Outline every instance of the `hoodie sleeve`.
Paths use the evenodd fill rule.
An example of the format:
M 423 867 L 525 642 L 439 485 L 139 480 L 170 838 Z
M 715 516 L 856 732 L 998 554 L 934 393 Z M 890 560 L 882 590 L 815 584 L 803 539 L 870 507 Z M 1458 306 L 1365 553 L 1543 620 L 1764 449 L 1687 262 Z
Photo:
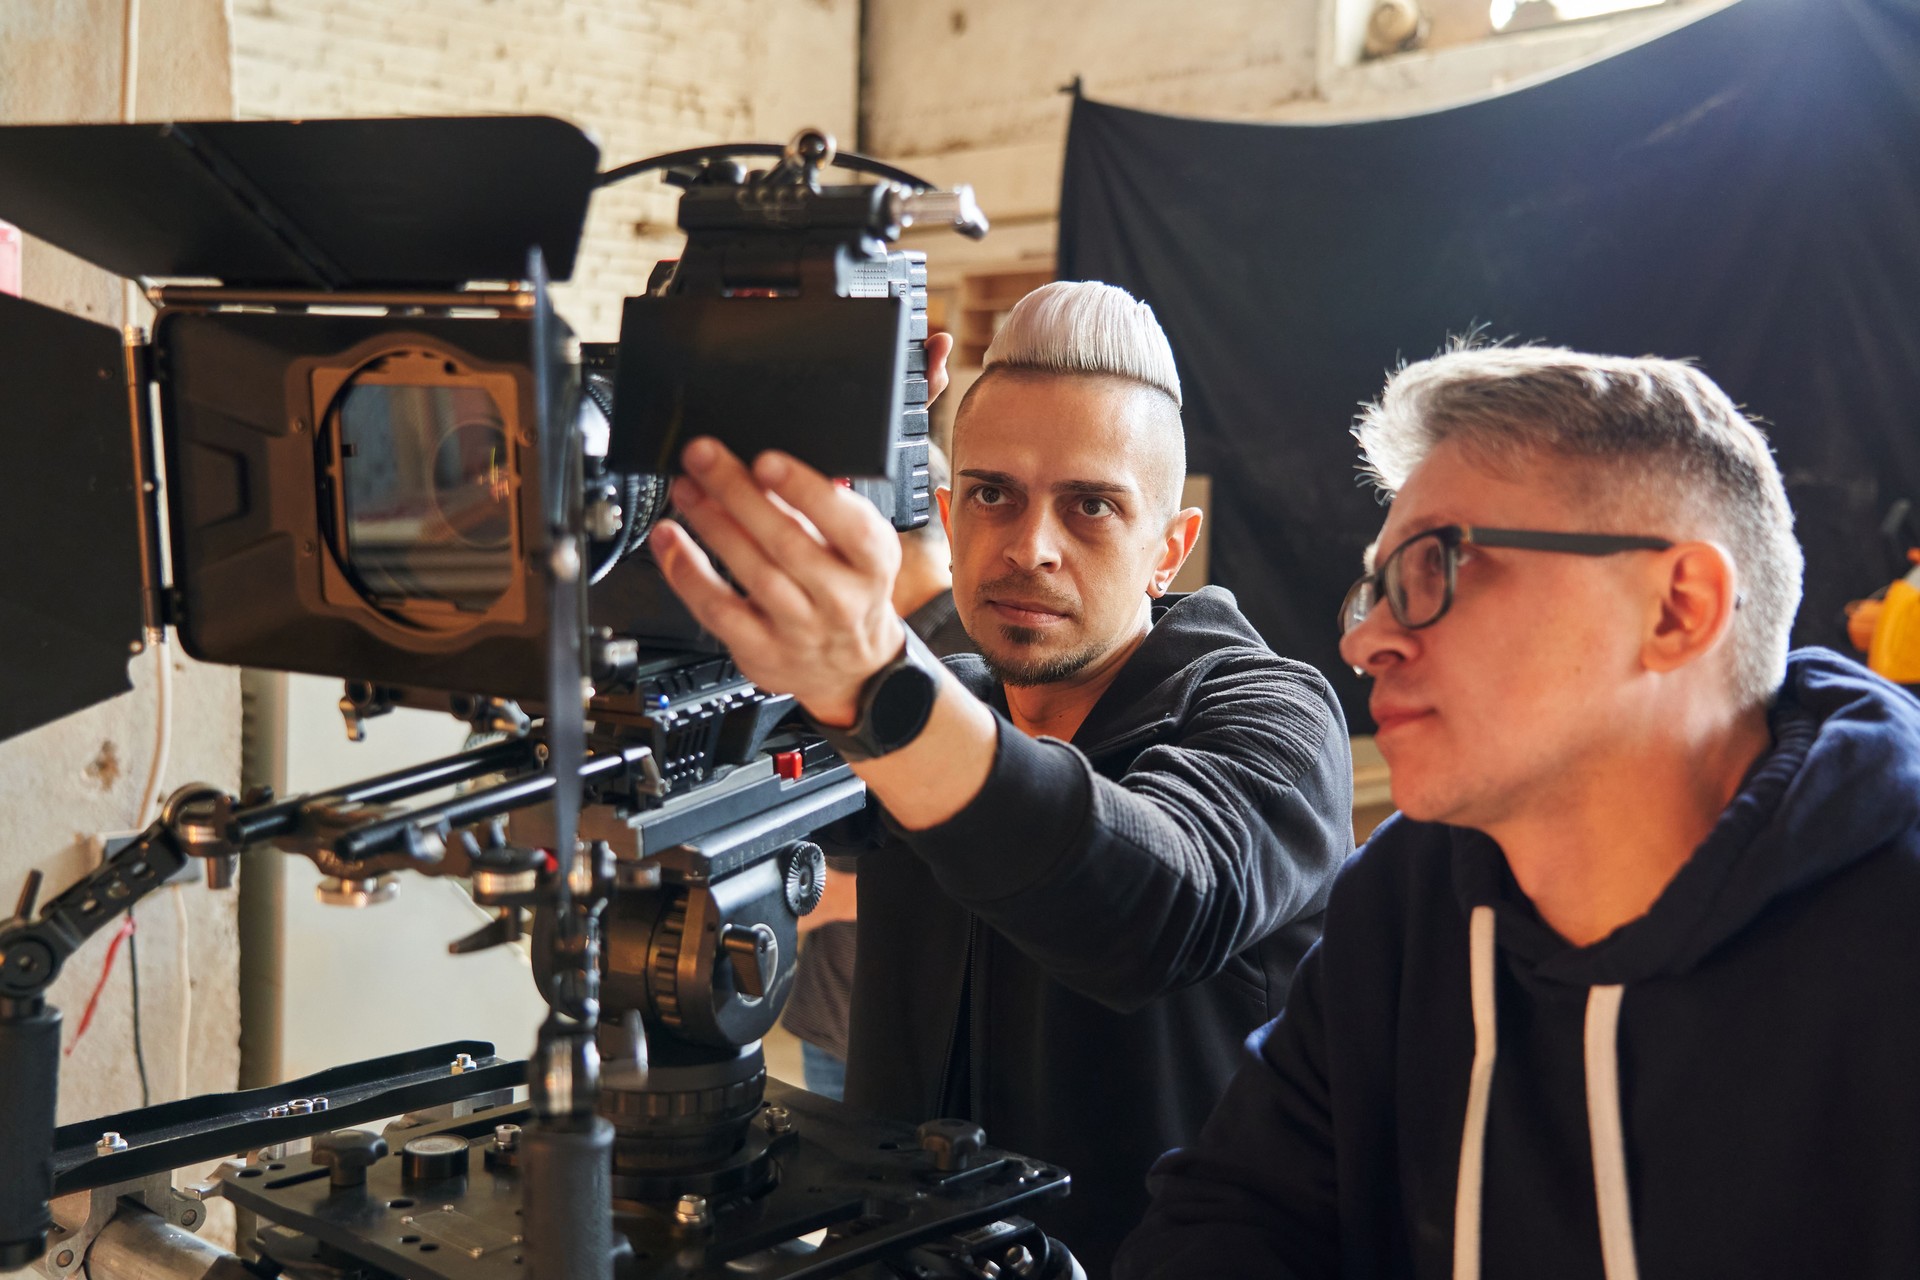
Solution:
M 1249 1038 L 1245 1060 L 1193 1145 L 1167 1153 L 1147 1175 L 1152 1202 L 1146 1217 L 1122 1244 L 1114 1269 L 1115 1280 L 1231 1280 L 1240 1276 L 1268 1280 L 1317 1280 L 1341 1274 L 1334 1151 L 1323 1018 L 1325 980 L 1321 947 L 1316 945 L 1301 962 L 1283 1015 Z
M 1342 718 L 1327 682 L 1311 669 L 1250 647 L 1227 652 L 1203 679 L 1177 729 L 1140 753 L 1117 781 L 1100 775 L 1078 749 L 1055 740 L 1030 738 L 1001 718 L 995 763 L 978 796 L 954 818 L 936 828 L 902 834 L 946 891 L 1070 987 L 1125 1013 L 1219 972 L 1230 958 L 1293 920 L 1321 911 L 1335 870 L 1351 850 L 1351 758 Z

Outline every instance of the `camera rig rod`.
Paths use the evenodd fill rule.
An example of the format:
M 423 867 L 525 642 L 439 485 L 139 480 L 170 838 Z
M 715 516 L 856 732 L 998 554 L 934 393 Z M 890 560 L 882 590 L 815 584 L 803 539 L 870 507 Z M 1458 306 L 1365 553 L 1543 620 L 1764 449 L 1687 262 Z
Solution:
M 41 877 L 31 874 L 11 917 L 0 918 L 0 1081 L 0 1134 L 6 1134 L 9 1159 L 0 1162 L 0 1270 L 20 1266 L 41 1255 L 49 1228 L 61 1015 L 43 999 L 67 960 L 93 935 L 199 857 L 210 865 L 229 863 L 241 849 L 269 840 L 282 841 L 332 874 L 346 860 L 363 863 L 377 853 L 397 848 L 415 870 L 455 873 L 469 865 L 465 858 L 421 858 L 422 839 L 541 801 L 556 789 L 550 772 L 519 778 L 423 810 L 353 822 L 351 808 L 389 802 L 492 773 L 542 765 L 539 743 L 511 740 L 314 796 L 235 809 L 230 796 L 198 784 L 175 791 L 151 826 L 35 913 Z M 577 772 L 583 786 L 618 778 L 658 790 L 659 776 L 648 747 L 635 745 L 585 760 Z
M 515 778 L 454 797 L 441 803 L 358 826 L 334 840 L 333 850 L 342 861 L 359 861 L 392 852 L 411 850 L 417 841 L 542 802 L 557 789 L 553 775 L 544 772 Z M 658 790 L 659 778 L 649 747 L 634 743 L 613 752 L 587 757 L 577 771 L 582 786 L 640 775 L 642 789 Z M 498 766 L 478 773 L 500 771 Z
M 337 291 L 286 289 L 247 289 L 186 285 L 168 285 L 151 288 L 147 294 L 154 306 L 167 308 L 280 307 L 299 309 L 310 307 L 380 307 L 425 310 L 473 309 L 524 312 L 533 308 L 534 298 L 530 291 L 509 289 L 425 292 L 375 291 Z
M 414 856 L 422 839 L 539 802 L 556 787 L 551 774 L 532 774 L 401 815 L 378 814 L 338 830 L 341 809 L 386 803 L 489 774 L 533 767 L 541 761 L 538 743 L 510 740 L 317 795 L 234 810 L 227 796 L 205 786 L 185 786 L 172 795 L 153 824 L 34 914 L 40 877 L 31 876 L 12 917 L 0 919 L 0 1020 L 10 1012 L 23 1016 L 41 1000 L 67 960 L 86 940 L 198 857 L 215 860 L 268 840 L 311 845 L 296 849 L 329 870 L 395 850 Z M 658 776 L 648 747 L 636 744 L 585 760 L 578 772 L 582 784 L 637 777 L 639 788 L 657 787 Z
M 496 773 L 532 767 L 537 761 L 537 745 L 528 739 L 510 739 L 321 793 L 255 807 L 235 813 L 229 827 L 229 839 L 238 848 L 299 833 L 306 816 L 317 806 L 336 806 L 384 804 Z

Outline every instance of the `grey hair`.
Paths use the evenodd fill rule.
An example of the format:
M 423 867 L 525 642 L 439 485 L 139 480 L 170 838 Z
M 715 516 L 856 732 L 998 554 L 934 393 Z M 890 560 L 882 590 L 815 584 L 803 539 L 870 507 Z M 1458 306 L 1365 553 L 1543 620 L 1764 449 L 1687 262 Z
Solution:
M 1793 532 L 1793 513 L 1765 436 L 1703 372 L 1678 360 L 1590 355 L 1547 346 L 1497 346 L 1460 348 L 1393 372 L 1379 400 L 1365 408 L 1354 429 L 1370 476 L 1390 497 L 1439 443 L 1456 440 L 1477 460 L 1499 469 L 1525 463 L 1540 453 L 1593 466 L 1553 470 L 1555 480 L 1622 528 L 1596 531 L 1713 538 L 1726 546 L 1734 565 L 1741 603 L 1729 633 L 1736 696 L 1746 705 L 1768 704 L 1784 678 L 1790 633 L 1802 592 L 1803 554 Z M 1663 527 L 1624 528 L 1632 520 L 1654 521 Z
M 1157 389 L 1181 405 L 1181 387 L 1171 347 L 1150 306 L 1116 286 L 1090 281 L 1048 283 L 1025 296 L 1009 311 L 983 357 L 983 370 L 1005 369 L 1049 373 L 1073 373 L 1115 376 Z

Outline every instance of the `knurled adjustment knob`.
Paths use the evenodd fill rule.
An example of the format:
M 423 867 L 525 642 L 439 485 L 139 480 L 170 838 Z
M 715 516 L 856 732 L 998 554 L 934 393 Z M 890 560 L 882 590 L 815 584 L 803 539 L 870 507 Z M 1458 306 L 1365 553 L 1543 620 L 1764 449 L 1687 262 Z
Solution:
M 367 1169 L 388 1154 L 389 1149 L 384 1137 L 366 1130 L 349 1129 L 336 1131 L 315 1137 L 312 1142 L 311 1159 L 315 1164 L 330 1167 L 330 1185 L 335 1188 L 345 1188 L 365 1185 Z
M 469 1141 L 456 1134 L 430 1134 L 407 1141 L 402 1150 L 402 1178 L 408 1185 L 464 1176 L 468 1171 Z
M 789 848 L 785 880 L 785 894 L 788 904 L 797 916 L 805 916 L 817 907 L 824 894 L 827 868 L 824 853 L 818 845 L 807 841 L 800 841 Z
M 919 1146 L 932 1155 L 935 1171 L 952 1172 L 968 1169 L 985 1146 L 985 1131 L 978 1125 L 968 1121 L 955 1119 L 934 1119 L 921 1124 L 916 1131 Z

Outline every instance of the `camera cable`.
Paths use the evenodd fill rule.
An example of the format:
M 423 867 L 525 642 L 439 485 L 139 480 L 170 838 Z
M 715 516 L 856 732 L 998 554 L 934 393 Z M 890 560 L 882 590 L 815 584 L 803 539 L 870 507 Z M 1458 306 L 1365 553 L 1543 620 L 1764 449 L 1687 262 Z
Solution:
M 142 1108 L 151 1105 L 151 1091 L 143 1043 L 138 949 L 133 907 L 129 907 L 127 914 L 127 945 L 131 990 L 132 1047 L 140 1086 Z

